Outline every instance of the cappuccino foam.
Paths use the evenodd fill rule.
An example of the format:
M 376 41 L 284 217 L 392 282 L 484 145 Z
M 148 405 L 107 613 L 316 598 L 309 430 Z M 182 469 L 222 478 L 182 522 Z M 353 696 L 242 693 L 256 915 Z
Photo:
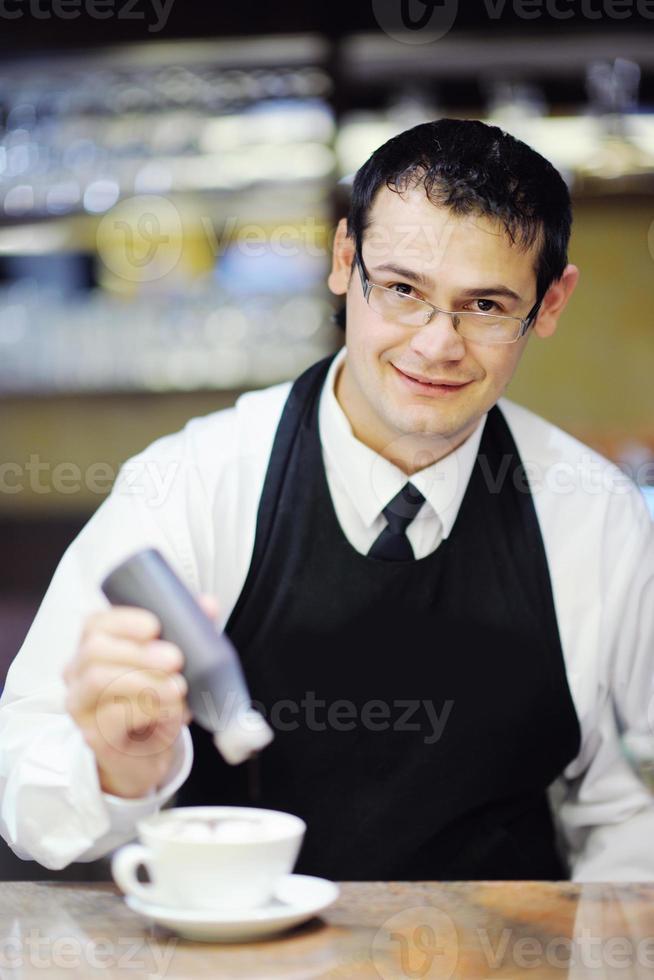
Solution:
M 248 819 L 227 817 L 203 819 L 196 817 L 186 819 L 172 818 L 164 823 L 162 827 L 167 835 L 181 841 L 204 843 L 252 843 L 269 840 L 275 836 L 275 823 L 266 823 L 259 819 Z

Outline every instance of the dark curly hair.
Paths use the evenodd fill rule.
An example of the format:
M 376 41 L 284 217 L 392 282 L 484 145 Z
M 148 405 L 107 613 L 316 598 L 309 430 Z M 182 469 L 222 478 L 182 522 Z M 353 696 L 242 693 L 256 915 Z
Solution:
M 560 174 L 543 156 L 497 127 L 473 120 L 445 118 L 415 126 L 391 139 L 375 151 L 355 175 L 347 225 L 359 251 L 369 222 L 370 209 L 378 190 L 383 186 L 400 193 L 413 186 L 422 185 L 430 201 L 459 215 L 476 214 L 497 218 L 504 226 L 512 241 L 525 249 L 540 242 L 536 266 L 537 298 L 541 299 L 551 283 L 561 276 L 566 266 L 572 219 L 570 196 L 566 185 Z

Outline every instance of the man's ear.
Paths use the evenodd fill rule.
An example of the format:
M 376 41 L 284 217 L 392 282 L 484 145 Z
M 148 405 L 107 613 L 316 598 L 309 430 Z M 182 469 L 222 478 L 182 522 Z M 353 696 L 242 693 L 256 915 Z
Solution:
M 355 250 L 354 240 L 347 235 L 347 220 L 343 217 L 338 224 L 334 238 L 332 260 L 332 268 L 327 281 L 330 291 L 336 295 L 344 295 L 347 291 L 350 279 Z
M 560 278 L 551 284 L 545 294 L 537 317 L 533 327 L 534 333 L 543 339 L 553 335 L 557 327 L 559 318 L 566 306 L 578 282 L 580 273 L 578 267 L 568 263 Z

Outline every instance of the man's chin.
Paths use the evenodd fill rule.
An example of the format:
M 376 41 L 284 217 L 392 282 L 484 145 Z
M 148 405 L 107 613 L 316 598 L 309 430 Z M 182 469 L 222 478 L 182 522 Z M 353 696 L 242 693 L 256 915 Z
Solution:
M 398 411 L 392 421 L 394 429 L 403 436 L 430 439 L 450 439 L 459 430 L 454 419 L 444 417 L 440 412 L 437 419 L 432 410 L 428 415 L 422 411 Z
M 470 405 L 466 405 L 467 411 L 457 411 L 455 406 L 438 405 L 394 404 L 387 402 L 385 408 L 386 419 L 392 428 L 406 436 L 413 436 L 427 438 L 441 438 L 447 440 L 455 440 L 459 443 L 476 428 L 476 423 L 485 410 L 481 408 L 477 411 L 473 411 Z

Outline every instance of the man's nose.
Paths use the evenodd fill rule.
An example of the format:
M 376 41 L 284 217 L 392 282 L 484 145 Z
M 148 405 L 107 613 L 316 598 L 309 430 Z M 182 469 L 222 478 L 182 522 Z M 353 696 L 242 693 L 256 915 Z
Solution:
M 428 322 L 415 332 L 411 338 L 410 345 L 413 350 L 427 360 L 459 360 L 464 356 L 466 351 L 464 341 L 455 328 L 452 316 L 444 312 L 434 311 Z

